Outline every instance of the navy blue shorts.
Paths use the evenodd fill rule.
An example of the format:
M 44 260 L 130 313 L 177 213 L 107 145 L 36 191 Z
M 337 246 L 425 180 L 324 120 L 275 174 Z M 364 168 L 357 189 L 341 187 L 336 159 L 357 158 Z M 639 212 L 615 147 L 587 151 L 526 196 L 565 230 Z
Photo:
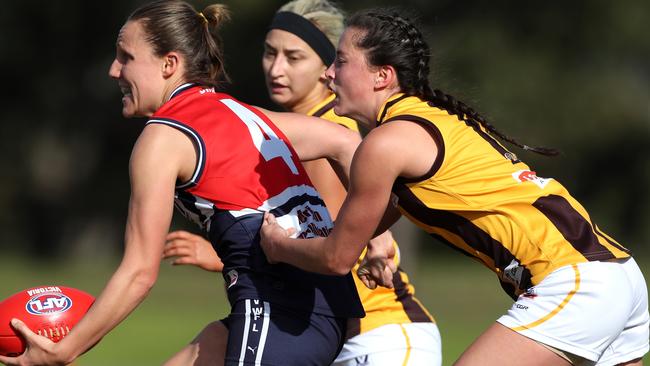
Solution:
M 225 359 L 225 366 L 234 365 L 301 366 L 316 365 L 330 365 L 340 351 L 344 341 L 347 319 L 325 316 L 312 313 L 308 314 L 300 313 L 257 299 L 246 299 L 235 303 L 229 316 L 222 321 L 229 330 L 227 349 Z

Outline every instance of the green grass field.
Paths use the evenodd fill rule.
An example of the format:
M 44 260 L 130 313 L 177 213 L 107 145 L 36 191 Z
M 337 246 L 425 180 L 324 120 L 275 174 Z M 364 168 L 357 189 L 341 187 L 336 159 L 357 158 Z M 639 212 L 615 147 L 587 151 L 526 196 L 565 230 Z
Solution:
M 226 315 L 228 311 L 220 275 L 204 272 L 195 268 L 177 267 L 164 263 L 157 284 L 143 304 L 94 348 L 76 362 L 76 366 L 141 365 L 159 365 L 183 346 L 208 322 Z M 445 257 L 438 260 L 429 258 L 419 263 L 417 273 L 411 272 L 411 279 L 416 287 L 416 294 L 435 316 L 442 335 L 443 345 L 443 365 L 450 365 L 468 344 L 505 311 L 511 301 L 501 290 L 495 278 L 490 271 L 465 258 L 457 256 L 452 259 Z M 0 300 L 27 287 L 43 285 L 61 285 L 79 288 L 97 296 L 117 263 L 89 261 L 82 263 L 33 263 L 18 259 L 3 258 L 3 265 L 0 269 Z

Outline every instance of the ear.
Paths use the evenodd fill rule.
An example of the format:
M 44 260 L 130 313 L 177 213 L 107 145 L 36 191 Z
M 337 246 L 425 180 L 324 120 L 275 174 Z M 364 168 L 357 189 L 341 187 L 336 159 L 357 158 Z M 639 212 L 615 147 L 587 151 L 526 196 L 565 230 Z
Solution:
M 382 66 L 379 66 L 375 72 L 375 89 L 381 89 L 392 88 L 399 85 L 396 71 L 394 67 L 390 65 L 386 65 Z
M 180 55 L 176 52 L 170 52 L 164 56 L 163 55 L 162 74 L 164 78 L 168 78 L 172 76 L 178 72 L 180 68 Z

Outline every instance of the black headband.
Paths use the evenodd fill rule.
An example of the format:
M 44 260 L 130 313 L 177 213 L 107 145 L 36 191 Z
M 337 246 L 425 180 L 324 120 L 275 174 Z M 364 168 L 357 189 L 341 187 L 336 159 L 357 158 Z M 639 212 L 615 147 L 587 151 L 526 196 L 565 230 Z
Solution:
M 283 11 L 276 13 L 268 29 L 277 29 L 289 32 L 297 36 L 307 43 L 318 55 L 327 67 L 334 61 L 336 52 L 334 46 L 324 33 L 311 22 L 303 17 L 295 13 Z

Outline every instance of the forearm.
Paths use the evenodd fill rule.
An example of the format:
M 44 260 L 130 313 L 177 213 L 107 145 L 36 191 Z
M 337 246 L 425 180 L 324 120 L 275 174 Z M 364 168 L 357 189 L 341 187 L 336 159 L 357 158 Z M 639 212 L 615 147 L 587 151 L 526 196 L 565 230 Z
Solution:
M 113 275 L 86 315 L 73 329 L 69 335 L 57 344 L 57 353 L 66 360 L 70 362 L 86 351 L 95 344 L 129 315 L 145 298 L 155 282 L 157 275 L 157 269 L 131 268 L 123 263 Z
M 303 270 L 328 275 L 344 275 L 348 273 L 356 261 L 356 258 L 350 261 L 340 257 L 335 249 L 334 245 L 330 245 L 331 238 L 318 237 L 310 239 L 292 239 L 287 237 L 279 240 L 275 246 L 273 256 L 275 261 L 290 264 Z

